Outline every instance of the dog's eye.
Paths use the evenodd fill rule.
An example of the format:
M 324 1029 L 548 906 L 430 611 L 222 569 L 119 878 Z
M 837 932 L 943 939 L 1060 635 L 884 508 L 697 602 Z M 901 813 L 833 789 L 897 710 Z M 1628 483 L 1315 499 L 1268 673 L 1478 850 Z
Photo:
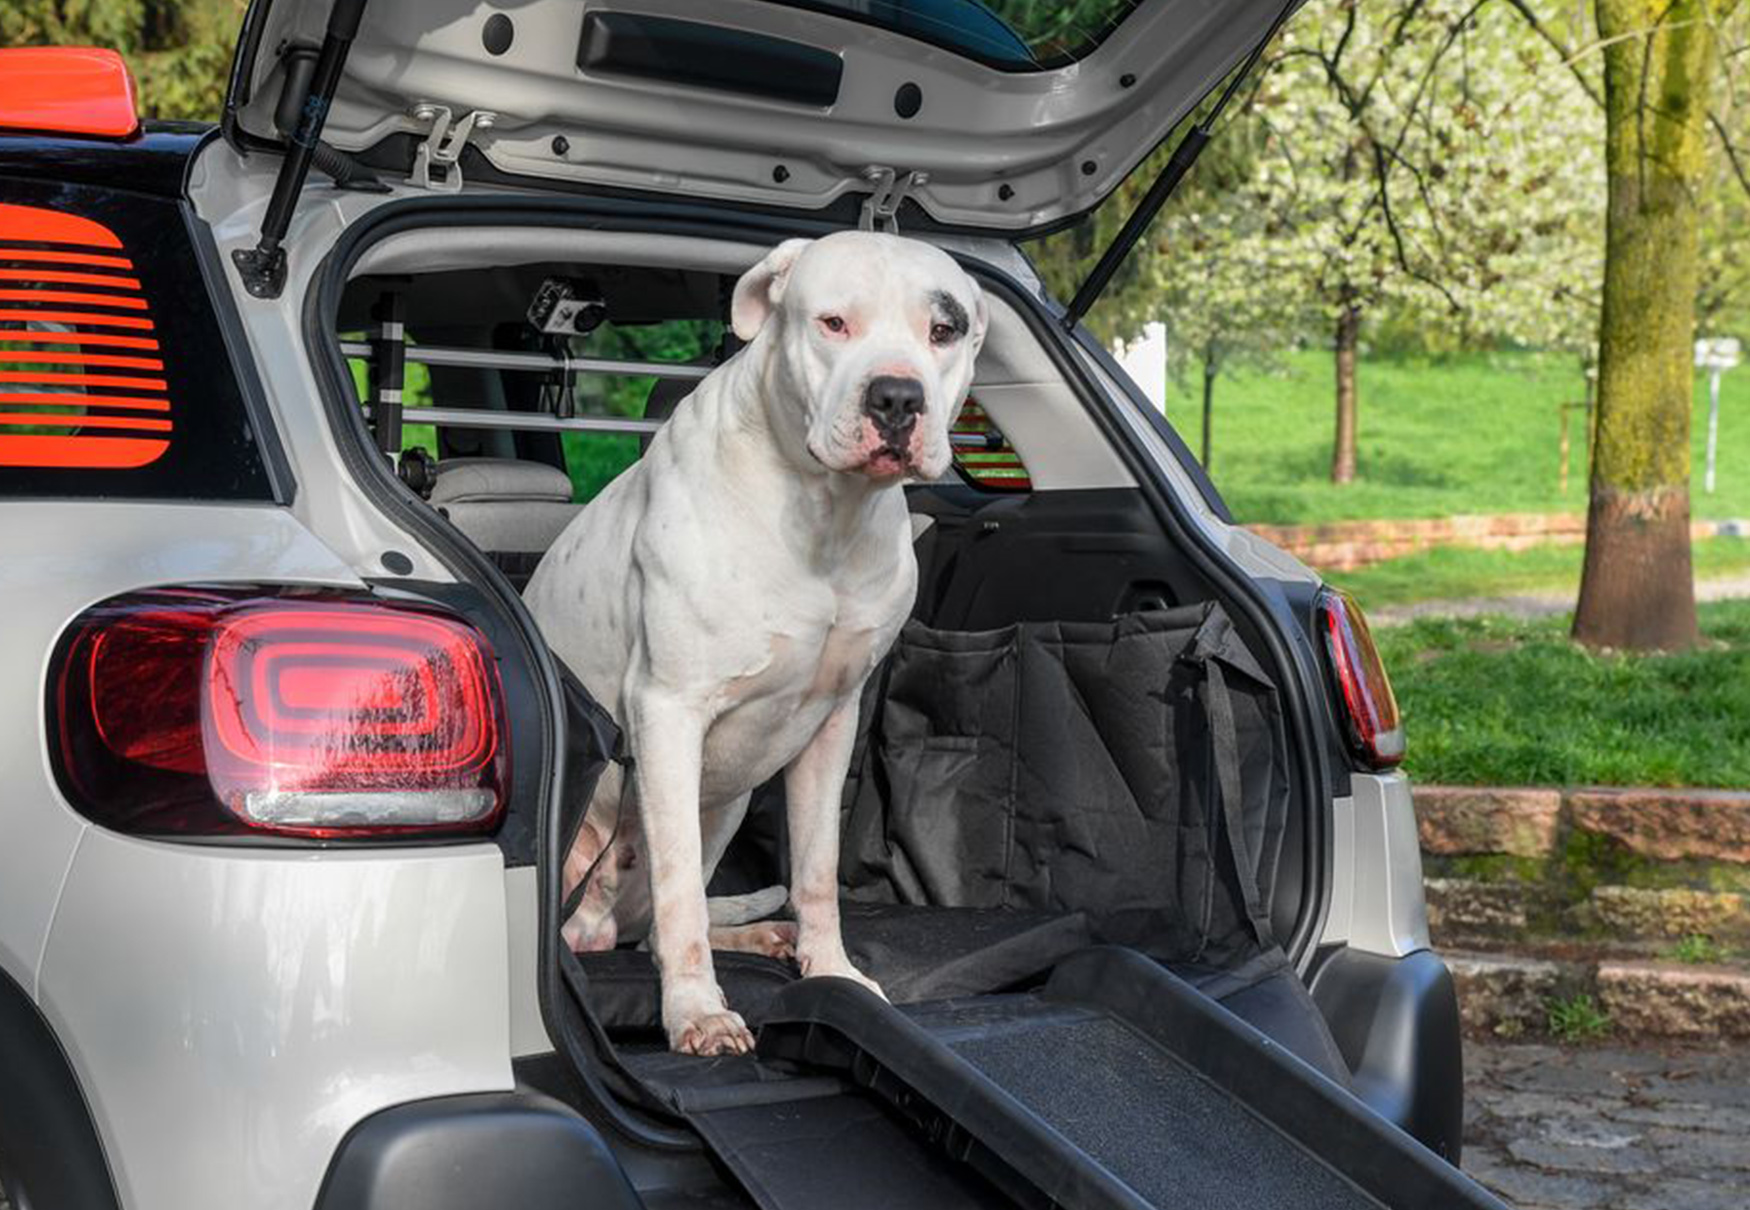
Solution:
M 933 345 L 945 345 L 953 342 L 958 335 L 958 331 L 953 325 L 943 322 L 939 322 L 932 325 L 930 331 L 930 340 Z
M 841 317 L 836 315 L 825 315 L 820 318 L 820 322 L 827 331 L 834 334 L 843 334 L 847 327 L 845 320 Z

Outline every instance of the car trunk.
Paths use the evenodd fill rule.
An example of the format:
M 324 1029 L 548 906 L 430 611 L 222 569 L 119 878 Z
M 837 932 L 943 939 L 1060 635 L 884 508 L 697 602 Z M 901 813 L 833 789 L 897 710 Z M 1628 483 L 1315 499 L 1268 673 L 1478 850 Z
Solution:
M 934 237 L 981 278 L 993 315 L 948 478 L 906 487 L 920 577 L 914 615 L 867 688 L 841 813 L 843 918 L 851 956 L 890 992 L 891 1004 L 769 958 L 719 954 L 715 967 L 729 1001 L 760 1033 L 756 1054 L 700 1060 L 665 1050 L 654 964 L 635 940 L 610 952 L 573 954 L 561 943 L 561 865 L 595 784 L 626 759 L 620 731 L 580 682 L 549 658 L 545 703 L 523 703 L 563 750 L 523 776 L 553 787 L 541 818 L 515 815 L 503 840 L 510 862 L 538 864 L 541 1013 L 556 1053 L 524 1056 L 518 1072 L 604 1125 L 648 1205 L 851 1206 L 1466 1205 L 1490 1200 L 1352 1096 L 1349 1070 L 1301 981 L 1326 907 L 1329 777 L 1315 658 L 1287 612 L 1233 563 L 1219 503 L 1166 433 L 1068 333 L 1209 135 L 1208 120 L 1293 6 L 1288 0 L 1092 0 L 1067 24 L 1048 6 L 945 0 L 725 0 L 709 9 L 654 0 L 529 0 L 495 9 L 453 2 L 253 0 L 226 102 L 225 133 L 236 152 L 285 151 L 250 247 L 230 249 L 247 293 L 274 300 L 297 273 L 292 217 L 311 166 L 346 188 L 417 192 L 349 225 L 304 314 L 310 345 L 328 344 L 329 418 L 351 472 L 457 575 L 516 614 L 515 595 L 576 510 L 636 456 L 697 380 L 736 350 L 724 322 L 731 284 L 777 240 L 858 224 Z M 1009 240 L 1057 227 L 1095 207 L 1225 77 L 1229 89 L 1188 134 L 1065 316 L 1051 307 Z M 752 893 L 788 881 L 781 786 L 764 786 L 710 884 L 714 894 Z
M 1295 970 L 1320 909 L 1316 817 L 1326 792 L 1305 778 L 1305 736 L 1276 644 L 1170 516 L 1040 305 L 1006 274 L 968 259 L 991 296 L 993 318 L 949 479 L 907 487 L 921 581 L 913 618 L 867 689 L 841 819 L 844 930 L 853 959 L 890 992 L 891 1007 L 762 956 L 718 954 L 715 966 L 730 1003 L 760 1032 L 757 1054 L 708 1060 L 670 1054 L 662 1043 L 655 966 L 636 941 L 606 953 L 572 954 L 559 942 L 559 866 L 596 780 L 625 754 L 617 726 L 564 670 L 565 792 L 541 826 L 543 1009 L 557 1054 L 524 1061 L 520 1073 L 610 1126 L 651 1205 L 708 1196 L 725 1205 L 1163 1205 L 1176 1195 L 1219 1204 L 1393 1205 L 1490 1203 L 1345 1090 L 1350 1074 Z M 550 225 L 487 221 L 400 225 L 382 240 L 356 239 L 322 322 L 353 365 L 357 393 L 332 411 L 343 436 L 397 456 L 403 484 L 514 584 L 523 583 L 558 530 L 732 347 L 722 325 L 729 285 L 777 233 L 743 223 L 652 231 L 624 215 Z M 711 882 L 712 893 L 742 893 L 786 882 L 782 788 L 765 786 Z M 530 305 L 556 291 L 601 307 L 607 321 L 583 337 L 536 333 Z M 710 1166 L 660 1159 L 703 1144 Z

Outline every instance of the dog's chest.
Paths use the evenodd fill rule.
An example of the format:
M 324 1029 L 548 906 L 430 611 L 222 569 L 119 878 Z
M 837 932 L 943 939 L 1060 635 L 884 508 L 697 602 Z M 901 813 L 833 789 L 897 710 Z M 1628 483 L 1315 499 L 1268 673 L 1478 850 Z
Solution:
M 725 686 L 714 721 L 706 734 L 705 761 L 706 798 L 734 797 L 767 780 L 801 754 L 834 709 L 859 688 L 890 643 L 899 622 L 849 618 L 770 634 L 766 640 L 770 660 L 756 672 L 734 679 Z

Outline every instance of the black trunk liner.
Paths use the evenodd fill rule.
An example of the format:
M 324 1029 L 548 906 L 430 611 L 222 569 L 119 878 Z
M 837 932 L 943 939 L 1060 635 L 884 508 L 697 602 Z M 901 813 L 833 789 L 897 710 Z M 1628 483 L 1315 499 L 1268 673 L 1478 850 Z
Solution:
M 1045 974 L 1062 959 L 1093 942 L 1087 922 L 1080 914 L 848 903 L 840 905 L 847 950 L 857 967 L 881 984 L 888 997 L 897 1004 L 1004 990 Z M 659 985 L 652 955 L 638 948 L 578 956 L 589 987 L 587 1003 L 603 1026 L 616 1031 L 656 1030 L 659 1023 Z M 719 952 L 713 956 L 718 977 L 730 1004 L 754 1026 L 760 1022 L 773 995 L 798 976 L 794 964 L 749 954 Z

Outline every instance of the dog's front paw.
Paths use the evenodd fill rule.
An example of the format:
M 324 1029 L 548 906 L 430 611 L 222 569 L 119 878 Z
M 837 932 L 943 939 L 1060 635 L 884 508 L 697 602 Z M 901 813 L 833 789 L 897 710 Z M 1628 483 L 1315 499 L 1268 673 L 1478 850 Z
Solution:
M 739 1014 L 731 1010 L 723 1009 L 670 1025 L 668 1029 L 670 1049 L 679 1053 L 703 1056 L 748 1054 L 754 1047 L 754 1037 Z
M 686 985 L 668 990 L 664 995 L 662 1015 L 670 1049 L 679 1053 L 703 1056 L 747 1053 L 753 1049 L 754 1038 L 741 1016 L 726 1006 L 721 990 L 708 981 L 695 984 L 690 981 Z

